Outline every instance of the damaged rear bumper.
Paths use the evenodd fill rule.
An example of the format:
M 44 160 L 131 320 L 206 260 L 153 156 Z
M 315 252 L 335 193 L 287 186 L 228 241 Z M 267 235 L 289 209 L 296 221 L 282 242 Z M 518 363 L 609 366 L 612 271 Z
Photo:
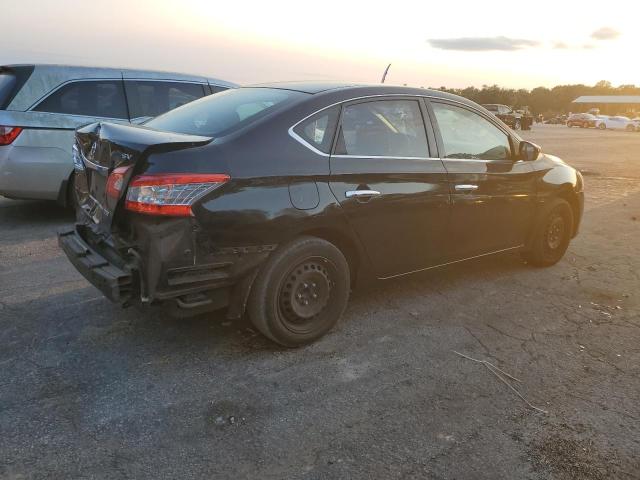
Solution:
M 227 307 L 227 318 L 236 319 L 243 315 L 248 296 L 259 265 L 267 256 L 272 248 L 223 250 L 207 257 L 205 261 L 178 266 L 174 265 L 176 252 L 184 251 L 186 246 L 170 235 L 162 235 L 154 230 L 144 237 L 154 239 L 147 248 L 128 248 L 129 253 L 125 255 L 111 246 L 94 238 L 83 224 L 76 224 L 75 229 L 58 234 L 58 243 L 68 258 L 78 271 L 110 300 L 122 306 L 153 304 L 162 303 L 167 305 L 169 313 L 177 317 L 187 317 Z
M 83 276 L 113 302 L 123 305 L 129 304 L 133 297 L 134 275 L 130 268 L 126 267 L 121 268 L 110 262 L 87 243 L 76 229 L 58 234 L 58 242 L 70 261 Z

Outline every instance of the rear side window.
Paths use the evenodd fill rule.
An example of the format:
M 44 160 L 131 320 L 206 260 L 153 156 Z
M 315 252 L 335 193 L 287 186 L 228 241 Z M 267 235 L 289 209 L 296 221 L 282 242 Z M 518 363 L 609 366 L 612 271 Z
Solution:
M 0 107 L 4 106 L 7 99 L 8 99 L 14 88 L 16 83 L 16 78 L 14 74 L 10 73 L 0 73 Z
M 343 111 L 341 131 L 336 149 L 336 154 L 359 156 L 416 157 L 428 157 L 428 148 L 425 129 L 418 101 L 413 100 L 384 100 L 346 106 Z
M 145 125 L 151 128 L 181 133 L 211 137 L 219 137 L 227 135 L 261 119 L 270 114 L 281 110 L 295 101 L 310 95 L 296 91 L 267 88 L 240 88 L 229 90 L 207 97 L 171 111 L 147 122 Z
M 67 84 L 51 94 L 35 107 L 35 111 L 97 117 L 127 119 L 127 111 L 122 82 L 115 80 L 93 80 L 91 81 L 78 81 Z
M 153 81 L 126 81 L 125 85 L 129 107 L 130 115 L 132 119 L 142 117 L 154 117 L 195 100 L 201 98 L 205 95 L 204 86 L 196 83 Z
M 294 128 L 294 132 L 310 145 L 325 153 L 330 152 L 339 113 L 339 107 L 337 106 L 322 111 L 314 115 L 308 119 L 302 122 Z

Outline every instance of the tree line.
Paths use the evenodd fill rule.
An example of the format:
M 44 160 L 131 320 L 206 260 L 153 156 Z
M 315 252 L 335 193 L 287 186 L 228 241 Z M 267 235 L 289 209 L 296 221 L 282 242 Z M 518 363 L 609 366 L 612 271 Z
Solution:
M 585 95 L 640 95 L 640 88 L 633 85 L 621 85 L 614 88 L 610 82 L 603 80 L 590 87 L 584 84 L 568 85 L 560 85 L 552 88 L 538 87 L 531 90 L 523 89 L 508 89 L 495 85 L 483 85 L 482 88 L 470 87 L 462 89 L 450 89 L 442 86 L 439 90 L 462 96 L 480 104 L 490 104 L 494 103 L 507 105 L 515 108 L 519 108 L 527 106 L 533 115 L 542 114 L 546 117 L 550 115 L 579 111 L 580 107 L 570 103 L 578 97 Z

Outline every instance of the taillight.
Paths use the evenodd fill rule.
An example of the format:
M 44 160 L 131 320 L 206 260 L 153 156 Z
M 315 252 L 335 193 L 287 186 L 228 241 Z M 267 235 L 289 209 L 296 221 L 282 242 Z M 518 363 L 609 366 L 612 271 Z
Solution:
M 125 204 L 125 208 L 131 211 L 152 215 L 183 216 L 193 216 L 191 208 L 194 203 L 203 196 L 228 181 L 230 176 L 222 174 L 149 174 L 135 177 L 129 184 Z
M 107 180 L 106 190 L 106 194 L 110 197 L 114 199 L 119 199 L 124 183 L 124 177 L 131 167 L 130 165 L 125 167 L 119 167 L 113 170 L 109 176 Z
M 0 146 L 10 145 L 18 136 L 21 132 L 23 128 L 17 127 L 0 126 Z

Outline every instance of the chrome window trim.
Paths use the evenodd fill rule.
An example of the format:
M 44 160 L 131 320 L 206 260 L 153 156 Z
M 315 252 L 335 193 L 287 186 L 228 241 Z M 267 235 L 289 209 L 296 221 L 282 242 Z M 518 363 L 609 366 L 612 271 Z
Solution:
M 389 97 L 404 97 L 420 99 L 421 98 L 439 100 L 458 104 L 471 110 L 478 114 L 509 136 L 512 136 L 499 125 L 490 120 L 478 109 L 466 103 L 451 99 L 430 95 L 407 94 L 401 93 L 392 93 L 390 94 L 375 94 L 356 97 L 342 100 L 321 108 L 306 116 L 297 122 L 288 129 L 288 134 L 295 140 L 313 152 L 324 157 L 349 158 L 385 158 L 390 159 L 407 158 L 427 160 L 442 160 L 441 158 L 423 157 L 408 157 L 386 156 L 364 156 L 366 157 L 351 155 L 330 155 L 319 150 L 297 134 L 294 130 L 297 126 L 311 117 L 327 109 L 350 102 L 372 98 Z
M 356 155 L 338 154 L 336 155 L 332 155 L 332 157 L 337 158 L 356 158 L 379 159 L 395 159 L 416 160 L 435 160 L 440 161 L 440 158 L 426 157 L 402 156 L 386 156 L 364 155 Z

